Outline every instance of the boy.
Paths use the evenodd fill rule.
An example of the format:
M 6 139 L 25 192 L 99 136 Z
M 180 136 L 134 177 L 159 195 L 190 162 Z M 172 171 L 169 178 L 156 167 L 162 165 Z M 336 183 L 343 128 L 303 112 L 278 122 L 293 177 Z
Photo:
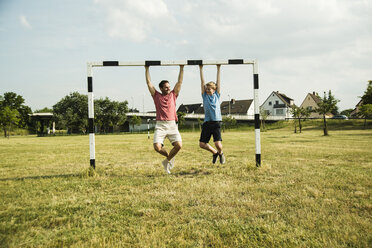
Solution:
M 203 72 L 203 65 L 199 65 L 200 70 L 201 86 L 201 91 L 203 100 L 203 104 L 205 116 L 204 122 L 202 126 L 202 131 L 201 133 L 199 146 L 203 149 L 207 150 L 213 154 L 212 163 L 215 164 L 218 156 L 221 164 L 225 164 L 225 157 L 222 150 L 221 124 L 222 120 L 220 106 L 220 69 L 221 65 L 217 65 L 217 76 L 216 83 L 211 81 L 205 85 L 204 77 Z M 208 143 L 213 134 L 213 137 L 216 149 L 211 146 Z

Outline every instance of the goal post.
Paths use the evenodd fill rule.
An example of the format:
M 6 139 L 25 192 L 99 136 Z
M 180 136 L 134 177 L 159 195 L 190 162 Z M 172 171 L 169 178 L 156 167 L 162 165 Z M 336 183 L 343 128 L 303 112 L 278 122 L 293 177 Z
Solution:
M 258 96 L 259 90 L 258 63 L 254 60 L 236 59 L 230 59 L 226 60 L 193 60 L 171 61 L 152 60 L 140 61 L 124 61 L 126 62 L 118 61 L 111 61 L 89 62 L 87 64 L 88 101 L 89 135 L 90 159 L 90 165 L 94 170 L 96 166 L 95 159 L 95 139 L 94 116 L 94 105 L 93 82 L 93 78 L 92 71 L 93 67 L 120 66 L 160 66 L 201 65 L 232 65 L 245 64 L 253 66 L 253 90 L 254 112 L 255 134 L 255 147 L 256 157 L 255 159 L 257 167 L 261 166 L 261 153 L 260 130 L 260 117 L 259 100 Z

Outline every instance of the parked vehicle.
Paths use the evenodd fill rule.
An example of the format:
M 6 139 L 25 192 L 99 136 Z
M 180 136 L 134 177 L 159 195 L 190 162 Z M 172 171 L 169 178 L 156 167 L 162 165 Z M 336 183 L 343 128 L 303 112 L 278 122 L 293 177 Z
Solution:
M 349 118 L 345 115 L 336 115 L 331 118 L 333 119 L 342 119 L 346 120 Z

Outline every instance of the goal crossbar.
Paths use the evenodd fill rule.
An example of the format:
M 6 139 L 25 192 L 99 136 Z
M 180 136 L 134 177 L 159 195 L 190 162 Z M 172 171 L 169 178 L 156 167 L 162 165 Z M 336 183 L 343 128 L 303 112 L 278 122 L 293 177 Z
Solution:
M 156 60 L 136 61 L 129 61 L 131 62 L 125 61 L 110 61 L 92 62 L 88 62 L 88 66 L 96 67 L 109 66 L 167 66 L 190 65 L 225 65 L 248 64 L 253 64 L 257 63 L 253 60 L 235 59 L 231 59 L 227 60 L 197 60 L 163 61 Z

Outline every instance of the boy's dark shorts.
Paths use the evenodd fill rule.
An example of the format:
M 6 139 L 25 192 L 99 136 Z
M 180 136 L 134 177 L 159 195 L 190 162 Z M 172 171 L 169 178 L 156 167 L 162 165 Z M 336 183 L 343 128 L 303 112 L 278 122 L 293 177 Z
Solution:
M 219 121 L 208 121 L 203 123 L 202 128 L 201 136 L 199 141 L 204 143 L 208 143 L 212 135 L 213 135 L 213 138 L 214 142 L 218 141 L 222 141 L 221 132 L 221 122 Z

